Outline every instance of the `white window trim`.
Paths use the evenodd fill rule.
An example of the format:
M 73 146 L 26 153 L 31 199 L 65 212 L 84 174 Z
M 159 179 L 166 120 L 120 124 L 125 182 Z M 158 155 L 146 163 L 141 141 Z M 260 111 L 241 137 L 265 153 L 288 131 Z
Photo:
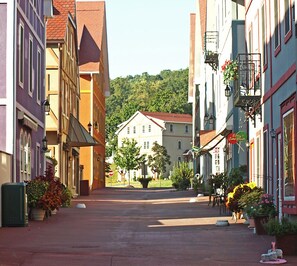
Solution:
M 29 40 L 28 53 L 28 93 L 31 97 L 33 96 L 34 88 L 34 63 L 33 65 L 34 60 L 34 56 L 33 49 L 34 51 L 33 42 L 33 38 L 30 34 L 29 36 Z M 32 52 L 31 49 L 31 43 L 32 45 Z M 32 84 L 29 82 L 32 81 Z M 30 85 L 31 85 L 33 86 L 31 87 Z
M 25 57 L 24 44 L 24 24 L 20 19 L 19 28 L 19 34 L 18 32 L 19 38 L 18 36 L 19 41 L 18 46 L 19 44 L 18 50 L 19 48 L 19 73 L 18 77 L 19 85 L 22 89 L 24 86 L 24 61 Z M 21 40 L 21 31 L 22 29 L 23 37 Z M 22 55 L 21 52 L 21 45 L 22 47 Z M 22 75 L 22 81 L 21 78 L 21 73 Z
M 41 94 L 42 88 L 41 90 L 42 84 L 41 79 L 42 73 L 41 69 L 42 65 L 42 60 L 40 47 L 38 45 L 37 51 L 37 55 L 36 76 L 36 85 L 37 101 L 40 105 L 41 101 Z

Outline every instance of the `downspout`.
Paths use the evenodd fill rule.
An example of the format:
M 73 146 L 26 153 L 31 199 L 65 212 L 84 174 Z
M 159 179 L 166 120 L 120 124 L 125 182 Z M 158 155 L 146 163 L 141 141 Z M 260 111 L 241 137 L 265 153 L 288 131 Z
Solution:
M 13 93 L 13 111 L 12 109 L 13 115 L 13 165 L 12 174 L 13 178 L 12 182 L 16 182 L 16 160 L 17 154 L 16 143 L 16 91 L 17 87 L 16 68 L 16 53 L 13 53 Z M 17 28 L 17 6 L 16 1 L 13 1 L 14 21 L 13 29 L 16 30 Z M 16 35 L 18 34 L 13 34 L 13 50 L 17 52 Z
M 93 82 L 94 82 L 93 78 L 93 73 L 91 73 L 91 84 L 90 101 L 90 120 L 93 125 L 93 107 L 94 89 Z M 93 185 L 94 180 L 94 176 L 93 161 L 94 146 L 91 146 L 90 149 L 90 161 L 91 167 L 90 172 L 91 184 L 89 185 Z M 93 134 L 94 124 L 93 127 L 91 129 L 91 136 L 93 136 Z
M 59 85 L 58 92 L 58 122 L 59 120 L 58 127 L 58 149 L 60 161 L 59 166 L 59 176 L 63 183 L 67 186 L 69 185 L 67 184 L 66 183 L 66 174 L 68 174 L 68 169 L 66 172 L 64 176 L 63 175 L 63 170 L 62 172 L 63 166 L 63 141 L 62 122 L 62 92 L 63 94 L 62 87 L 62 79 L 61 81 L 62 74 L 61 76 L 62 68 L 62 47 L 60 43 L 58 43 L 59 57 L 58 76 Z

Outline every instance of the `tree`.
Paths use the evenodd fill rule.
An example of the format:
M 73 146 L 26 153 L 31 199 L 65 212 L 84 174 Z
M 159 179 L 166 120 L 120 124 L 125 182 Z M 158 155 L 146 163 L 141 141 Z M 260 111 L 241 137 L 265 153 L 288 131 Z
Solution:
M 159 175 L 162 173 L 166 172 L 166 165 L 168 164 L 170 165 L 171 164 L 170 157 L 167 152 L 166 148 L 164 146 L 160 145 L 156 142 L 154 142 L 152 147 L 152 151 L 155 153 L 153 155 L 149 155 L 148 158 L 148 164 L 153 171 L 157 173 L 157 177 L 159 178 Z
M 128 140 L 130 139 L 126 138 L 124 140 L 123 138 L 122 146 L 118 148 L 117 149 L 115 153 L 114 160 L 117 166 L 128 172 L 129 186 L 130 184 L 130 170 L 134 170 L 139 169 L 140 164 L 144 161 L 144 155 L 140 155 L 140 150 L 141 148 L 137 146 L 137 143 L 135 139 Z
M 175 70 L 177 71 L 165 70 L 161 71 L 158 75 L 150 75 L 145 72 L 141 75 L 121 77 L 111 80 L 110 85 L 110 95 L 106 100 L 106 130 L 105 134 L 107 142 L 112 145 L 106 150 L 107 157 L 112 155 L 112 146 L 115 140 L 115 133 L 119 125 L 128 119 L 137 111 L 161 112 L 174 113 L 184 113 L 191 114 L 192 110 L 192 106 L 188 101 L 188 69 Z
M 189 164 L 185 162 L 180 162 L 180 163 L 174 166 L 173 171 L 171 176 L 172 182 L 172 184 L 176 189 L 181 190 L 185 190 L 189 188 L 191 183 L 190 179 L 194 177 L 194 174 L 193 169 L 189 168 Z

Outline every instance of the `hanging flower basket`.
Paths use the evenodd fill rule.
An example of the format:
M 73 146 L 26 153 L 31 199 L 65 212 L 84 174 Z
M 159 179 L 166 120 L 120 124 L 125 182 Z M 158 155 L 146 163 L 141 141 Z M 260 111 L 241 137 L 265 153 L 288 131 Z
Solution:
M 221 68 L 223 74 L 224 82 L 225 85 L 229 85 L 231 81 L 233 81 L 238 79 L 238 62 L 235 60 L 226 60 L 224 64 Z

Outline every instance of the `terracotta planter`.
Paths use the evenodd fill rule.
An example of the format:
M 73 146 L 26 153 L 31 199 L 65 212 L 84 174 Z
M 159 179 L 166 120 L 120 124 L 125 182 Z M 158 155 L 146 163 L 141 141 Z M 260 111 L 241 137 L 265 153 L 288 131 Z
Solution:
M 263 216 L 265 217 L 254 217 L 255 228 L 256 230 L 256 234 L 261 235 L 266 235 L 267 233 L 263 225 L 264 224 L 268 222 L 269 218 L 268 216 Z
M 287 234 L 289 235 L 276 236 L 276 247 L 280 249 L 282 249 L 284 255 L 297 255 L 297 234 Z
M 45 216 L 45 210 L 44 210 L 37 208 L 32 208 L 31 211 L 31 219 L 37 221 L 43 221 Z

